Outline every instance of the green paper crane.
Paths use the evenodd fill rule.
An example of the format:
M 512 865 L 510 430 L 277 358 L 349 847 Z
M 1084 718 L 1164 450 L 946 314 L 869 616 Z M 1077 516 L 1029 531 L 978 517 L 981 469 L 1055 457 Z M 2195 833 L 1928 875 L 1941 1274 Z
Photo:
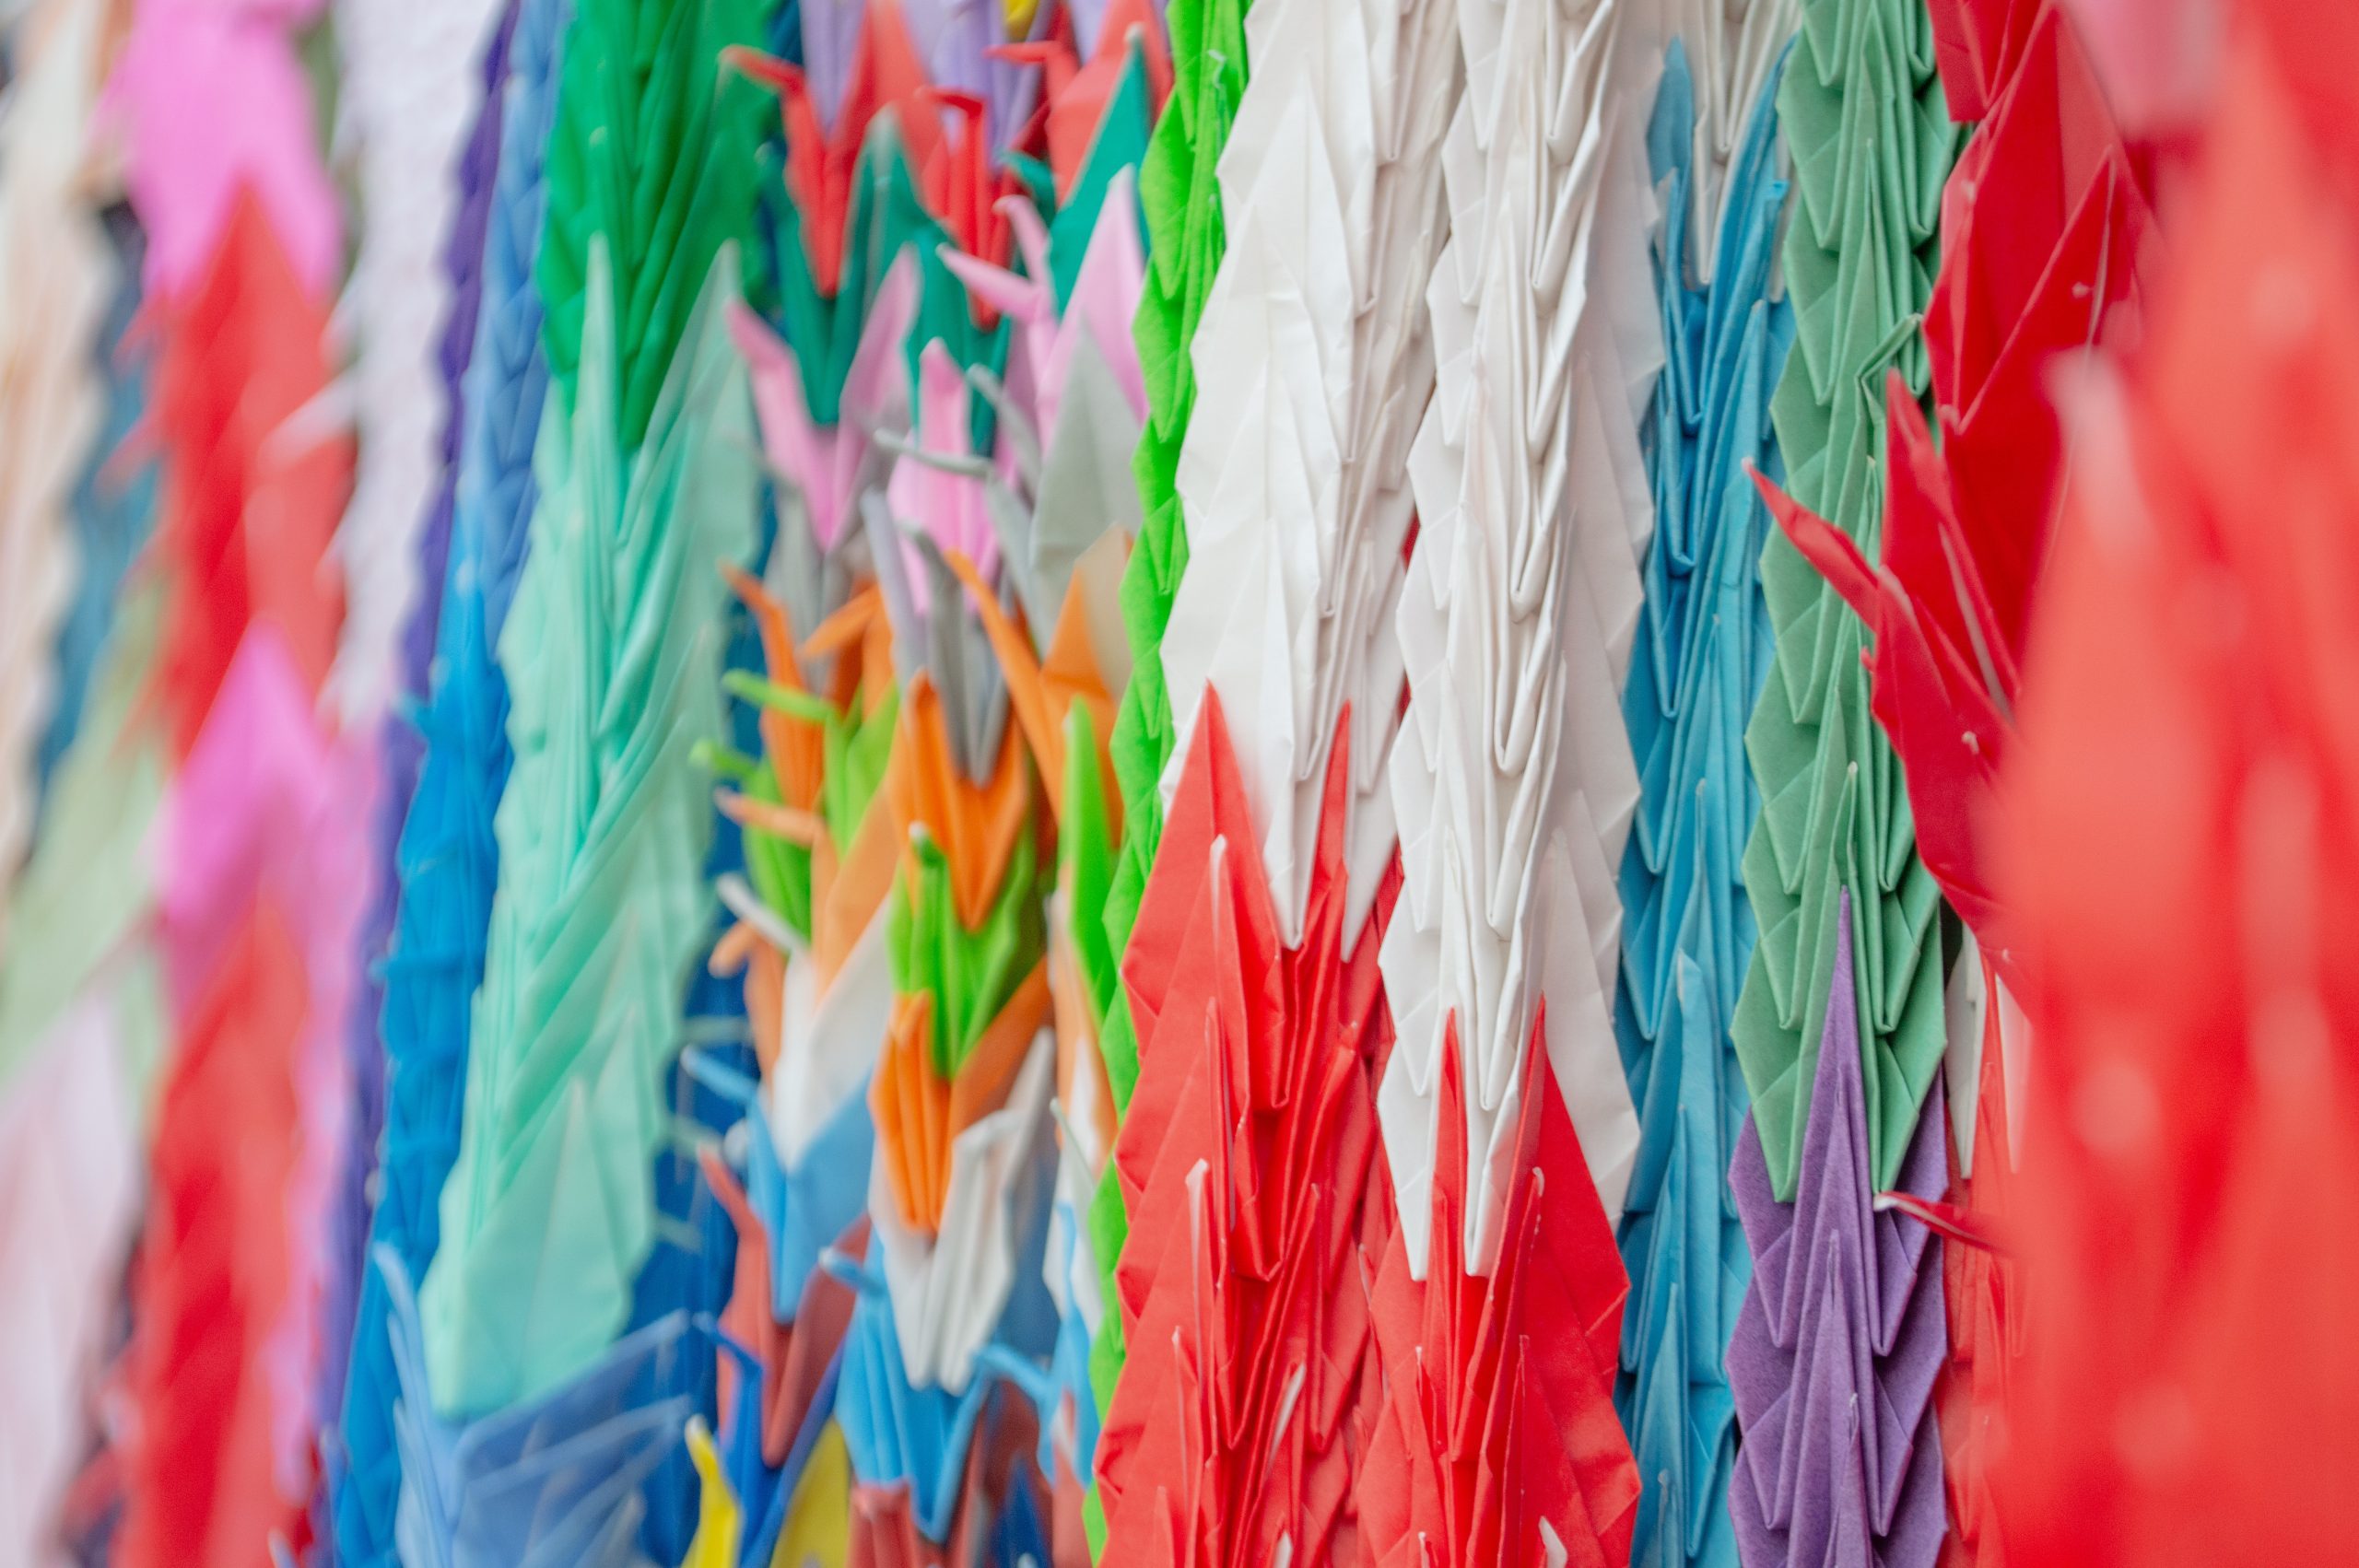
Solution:
M 1190 346 L 1226 241 L 1215 173 L 1247 77 L 1244 0 L 1175 0 L 1167 13 L 1174 73 L 1174 88 L 1149 141 L 1139 181 L 1149 244 L 1146 284 L 1133 329 L 1150 411 L 1133 462 L 1144 507 L 1142 530 L 1122 580 L 1120 599 L 1134 660 L 1109 743 L 1123 809 L 1123 840 L 1106 891 L 1105 930 L 1115 962 L 1127 944 L 1163 827 L 1158 782 L 1175 744 L 1171 705 L 1158 652 L 1189 552 L 1174 475 L 1196 392 Z M 1138 1076 L 1137 1043 L 1127 1002 L 1117 986 L 1100 1041 L 1117 1114 L 1126 1107 Z M 1112 1274 L 1129 1228 L 1117 1183 L 1102 1180 L 1087 1220 L 1109 1301 L 1114 1298 Z M 1109 1313 L 1092 1349 L 1090 1376 L 1102 1415 L 1125 1356 L 1118 1315 Z M 1105 1518 L 1093 1488 L 1084 1517 L 1094 1553 L 1104 1547 Z
M 604 236 L 618 291 L 613 299 L 615 341 L 621 345 L 615 394 L 622 451 L 639 447 L 676 349 L 696 310 L 714 257 L 749 227 L 757 170 L 750 152 L 760 141 L 766 101 L 759 88 L 722 65 L 725 50 L 757 45 L 766 32 L 767 0 L 581 0 L 565 39 L 557 111 L 547 156 L 547 219 L 534 275 L 546 311 L 544 335 L 554 380 L 569 405 L 576 392 L 589 305 L 588 271 L 593 241 Z
M 1866 628 L 1781 534 L 1773 532 L 1761 558 L 1762 583 L 1776 633 L 1776 655 L 1745 737 L 1764 804 L 1742 862 L 1760 935 L 1731 1026 L 1777 1195 L 1790 1199 L 1835 957 L 1837 893 L 1848 889 L 1857 921 L 1855 971 L 1875 1182 L 1892 1186 L 1944 1047 L 1938 887 L 1915 855 L 1913 827 L 1897 761 L 1869 715 L 1869 681 L 1860 661 Z M 1797 341 L 1773 400 L 1773 419 L 1794 496 L 1876 554 L 1881 528 L 1882 390 L 1887 368 L 1898 368 L 1921 397 L 1929 381 L 1919 317 L 1931 290 L 1942 188 L 1963 139 L 1945 113 L 1924 0 L 1808 0 L 1777 108 L 1791 150 L 1797 198 L 1782 256 L 1797 320 Z
M 703 863 L 713 826 L 708 778 L 695 752 L 721 733 L 727 590 L 711 563 L 752 553 L 757 499 L 751 408 L 742 364 L 724 329 L 738 264 L 734 246 L 718 247 L 646 416 L 644 441 L 627 456 L 615 440 L 623 388 L 653 343 L 630 358 L 618 352 L 616 299 L 605 236 L 590 239 L 573 397 L 549 403 L 534 457 L 541 492 L 526 565 L 499 649 L 511 681 L 514 767 L 495 823 L 502 865 L 469 1059 L 461 1152 L 442 1194 L 442 1244 L 420 1295 L 434 1401 L 448 1413 L 478 1413 L 545 1392 L 587 1366 L 627 1324 L 633 1278 L 654 1242 L 653 1155 L 669 1134 L 667 1074 L 679 1044 L 682 989 L 709 937 L 714 907 Z

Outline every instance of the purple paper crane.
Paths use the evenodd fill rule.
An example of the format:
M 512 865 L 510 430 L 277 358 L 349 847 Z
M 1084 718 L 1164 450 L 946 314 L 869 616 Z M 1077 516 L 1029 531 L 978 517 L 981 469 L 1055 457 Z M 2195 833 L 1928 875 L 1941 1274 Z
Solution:
M 1945 1352 L 1945 1318 L 1938 1246 L 1925 1225 L 1896 1211 L 1874 1212 L 1852 961 L 1852 915 L 1847 894 L 1838 912 L 1838 944 L 1794 1204 L 1775 1201 L 1757 1131 L 1748 1117 L 1730 1172 L 1737 1209 L 1757 1262 L 1734 1329 L 1727 1363 L 1743 1439 L 1728 1496 L 1744 1568 L 1928 1568 L 1936 1562 L 1945 1524 L 1938 1433 L 1930 1396 Z M 1947 1182 L 1941 1085 L 1937 1077 L 1901 1170 L 1900 1189 L 1929 1199 L 1941 1199 Z

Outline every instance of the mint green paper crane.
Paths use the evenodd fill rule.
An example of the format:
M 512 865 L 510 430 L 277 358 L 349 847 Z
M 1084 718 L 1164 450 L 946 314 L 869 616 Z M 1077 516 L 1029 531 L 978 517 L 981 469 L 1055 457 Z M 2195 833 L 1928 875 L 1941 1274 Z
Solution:
M 1731 1026 L 1777 1196 L 1791 1198 L 1835 954 L 1838 892 L 1848 889 L 1857 924 L 1854 959 L 1872 1158 L 1878 1188 L 1892 1186 L 1944 1046 L 1937 887 L 1915 855 L 1913 827 L 1896 759 L 1869 716 L 1863 626 L 1781 534 L 1773 532 L 1761 557 L 1762 585 L 1776 633 L 1776 654 L 1745 738 L 1764 803 L 1742 865 L 1760 934 Z M 1777 107 L 1792 155 L 1796 197 L 1782 257 L 1798 333 L 1771 410 L 1792 494 L 1875 554 L 1881 527 L 1882 389 L 1887 367 L 1899 367 L 1922 396 L 1928 375 L 1919 323 L 1935 269 L 1941 189 L 1962 140 L 1943 107 L 1924 0 L 1808 0 Z
M 531 553 L 499 649 L 511 683 L 514 767 L 496 823 L 502 864 L 470 1056 L 461 1152 L 442 1195 L 443 1242 L 421 1293 L 428 1370 L 438 1407 L 470 1415 L 545 1392 L 588 1365 L 627 1324 L 633 1277 L 655 1239 L 651 1158 L 668 1134 L 667 1072 L 678 1047 L 682 989 L 709 936 L 715 904 L 702 867 L 712 826 L 709 777 L 692 754 L 722 733 L 726 590 L 711 563 L 751 555 L 757 499 L 752 415 L 743 367 L 725 329 L 738 266 L 734 246 L 717 251 L 650 411 L 644 440 L 625 462 L 615 439 L 620 359 L 606 240 L 592 237 L 575 396 L 548 406 L 535 455 L 542 498 L 532 523 Z

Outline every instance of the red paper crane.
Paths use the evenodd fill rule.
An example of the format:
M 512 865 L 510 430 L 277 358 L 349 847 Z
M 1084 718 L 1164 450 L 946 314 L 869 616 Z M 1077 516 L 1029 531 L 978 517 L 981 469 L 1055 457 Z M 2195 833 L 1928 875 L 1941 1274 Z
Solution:
M 2049 7 L 2051 0 L 1927 0 L 1945 105 L 1951 118 L 1957 123 L 1978 123 L 1988 119 L 2000 94 L 2013 77 L 2034 21 Z
M 1100 22 L 1097 49 L 1086 64 L 1078 58 L 1071 12 L 1061 6 L 1054 12 L 1046 40 L 994 46 L 987 52 L 991 56 L 1042 68 L 1044 88 L 1032 119 L 1014 140 L 1018 146 L 1040 146 L 1046 149 L 1060 204 L 1069 198 L 1105 118 L 1109 101 L 1119 87 L 1133 41 L 1141 47 L 1147 76 L 1151 115 L 1159 115 L 1171 90 L 1173 76 L 1165 33 L 1148 0 L 1111 0 Z
M 2347 1493 L 2359 1466 L 2359 121 L 2347 99 L 2359 55 L 2359 14 L 2345 6 L 2252 2 L 2229 29 L 2213 115 L 2142 351 L 2124 376 L 2096 378 L 2074 412 L 2075 472 L 2027 662 L 2023 739 L 2009 765 L 2001 876 L 2014 941 L 2029 962 L 2035 1040 L 2023 1199 L 2013 1221 L 2035 1303 L 2025 1363 L 2010 1391 L 2010 1437 L 1998 1501 L 2016 1568 L 2195 1568 L 2195 1564 L 2359 1562 L 2359 1516 Z
M 738 1238 L 733 1292 L 720 1320 L 722 1328 L 761 1365 L 760 1410 L 743 1413 L 737 1404 L 748 1390 L 734 1357 L 724 1352 L 718 1356 L 720 1411 L 725 1432 L 733 1420 L 758 1420 L 762 1457 L 770 1466 L 783 1465 L 844 1340 L 857 1298 L 853 1288 L 825 1269 L 815 1270 L 803 1284 L 792 1321 L 780 1323 L 774 1309 L 771 1256 L 769 1232 L 716 1147 L 700 1154 L 701 1168 L 715 1195 L 729 1214 Z M 864 1214 L 836 1242 L 837 1250 L 848 1256 L 864 1256 L 869 1226 Z
M 1343 948 L 1346 748 L 1339 740 L 1326 779 L 1320 839 L 1301 946 L 1284 948 L 1220 703 L 1207 694 L 1122 971 L 1141 1037 L 1141 1076 L 1115 1146 L 1113 1167 L 1129 1204 L 1131 1235 L 1114 1276 L 1128 1355 L 1096 1453 L 1109 1533 L 1102 1562 L 1158 1568 L 1356 1562 L 1352 1489 L 1354 1413 L 1370 1395 L 1368 1290 L 1385 1201 L 1372 1074 L 1389 1032 L 1379 1005 L 1376 953 L 1398 880 L 1381 891 L 1370 931 L 1347 956 Z
M 334 656 L 342 611 L 342 593 L 326 556 L 349 490 L 352 450 L 348 436 L 307 430 L 299 415 L 329 383 L 326 307 L 306 294 L 258 202 L 249 193 L 240 196 L 204 282 L 189 299 L 164 303 L 153 418 L 168 476 L 157 548 L 174 582 L 158 658 L 157 691 L 177 755 L 186 755 L 250 623 L 276 626 L 310 685 L 316 691 Z
M 299 1560 L 309 1543 L 310 1474 L 283 1475 L 273 1448 L 274 1401 L 282 1392 L 261 1370 L 262 1349 L 280 1316 L 290 1281 L 289 1186 L 296 1167 L 299 1117 L 294 1101 L 295 1059 L 309 1001 L 301 955 L 276 905 L 268 894 L 247 906 L 239 930 L 189 1019 L 164 1089 L 151 1163 L 149 1213 L 135 1271 L 135 1336 L 129 1356 L 129 1391 L 137 1423 L 125 1439 L 128 1506 L 116 1560 L 129 1568 L 244 1568 L 266 1561 L 274 1539 Z
M 1467 1274 L 1462 1258 L 1465 1116 L 1453 1019 L 1442 1056 L 1431 1253 L 1426 1281 L 1412 1278 L 1405 1245 L 1396 1231 L 1374 1288 L 1374 1316 L 1386 1393 L 1357 1480 L 1365 1559 L 1379 1568 L 1533 1568 L 1559 1560 L 1579 1568 L 1619 1568 L 1627 1562 L 1640 1482 L 1611 1398 L 1628 1280 L 1544 1053 L 1544 1018 L 1536 1018 L 1527 1055 L 1499 1258 L 1489 1279 Z
M 831 130 L 824 123 L 802 68 L 747 49 L 731 50 L 729 63 L 778 91 L 788 149 L 786 185 L 800 220 L 813 278 L 822 297 L 833 298 L 841 282 L 844 246 L 863 153 L 874 121 L 891 115 L 914 181 L 927 211 L 937 216 L 959 250 L 1000 265 L 1007 261 L 1013 235 L 996 209 L 999 199 L 1024 190 L 1013 170 L 996 169 L 984 129 L 984 101 L 971 94 L 933 86 L 912 45 L 898 6 L 872 5 L 865 10 L 848 83 Z
M 801 223 L 814 280 L 823 297 L 833 298 L 840 281 L 843 246 L 862 152 L 874 119 L 889 110 L 894 112 L 911 170 L 921 178 L 944 142 L 938 117 L 927 105 L 928 80 L 896 6 L 870 5 L 864 12 L 851 68 L 831 132 L 823 122 L 802 69 L 750 50 L 730 50 L 728 62 L 780 92 L 781 123 L 788 145 L 787 186 Z
M 1943 1541 L 1942 1568 L 2006 1568 L 2005 1531 L 1992 1502 L 1993 1467 L 2005 1451 L 2007 1398 L 2024 1347 L 2023 1287 L 2020 1265 L 2009 1244 L 2010 1218 L 2018 1204 L 2005 1083 L 2003 1008 L 1997 975 L 1986 969 L 1980 977 L 1985 989 L 1984 1028 L 1970 1176 L 1962 1173 L 1957 1141 L 1951 1141 L 1949 1212 L 1925 1215 L 1947 1238 L 1942 1255 L 1950 1353 L 1935 1392 L 1951 1527 Z

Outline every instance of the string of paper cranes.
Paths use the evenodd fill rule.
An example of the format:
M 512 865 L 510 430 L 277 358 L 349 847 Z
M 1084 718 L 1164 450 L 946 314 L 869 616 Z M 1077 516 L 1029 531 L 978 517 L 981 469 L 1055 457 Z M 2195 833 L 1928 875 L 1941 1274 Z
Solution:
M 2110 1568 L 2359 1562 L 2359 13 L 2308 0 L 5 0 L 0 170 L 0 1568 Z

